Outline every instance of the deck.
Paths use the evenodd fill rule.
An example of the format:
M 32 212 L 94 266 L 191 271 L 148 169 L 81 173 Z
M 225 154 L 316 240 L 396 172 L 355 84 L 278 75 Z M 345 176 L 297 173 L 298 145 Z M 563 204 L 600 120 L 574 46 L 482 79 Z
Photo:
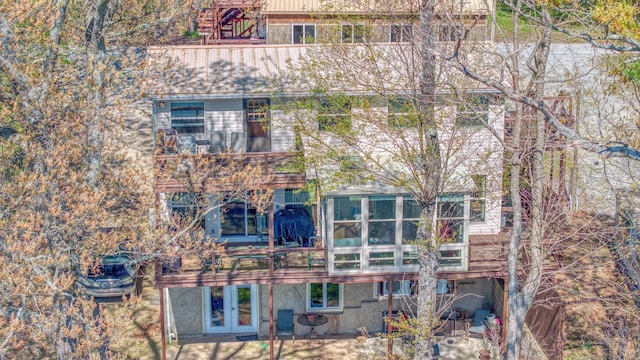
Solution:
M 246 188 L 260 189 L 303 188 L 306 184 L 306 176 L 304 172 L 296 169 L 295 165 L 296 155 L 285 152 L 272 152 L 270 153 L 240 153 L 194 154 L 182 155 L 155 154 L 154 159 L 155 193 L 176 192 L 189 191 L 194 184 L 205 186 L 208 191 L 229 191 L 238 188 L 238 181 Z M 247 174 L 244 178 L 237 174 Z
M 288 248 L 241 244 L 236 246 L 229 246 L 219 251 L 210 259 L 203 259 L 196 255 L 184 256 L 179 264 L 174 263 L 156 267 L 155 281 L 157 287 L 181 287 L 218 286 L 238 284 L 298 283 L 317 282 L 336 282 L 349 283 L 382 281 L 395 279 L 399 280 L 417 278 L 418 273 L 379 273 L 330 275 L 328 271 L 327 247 L 309 247 Z M 506 278 L 507 274 L 508 236 L 502 235 L 471 236 L 469 264 L 467 271 L 447 271 L 443 269 L 440 273 L 443 278 L 454 280 L 469 278 Z

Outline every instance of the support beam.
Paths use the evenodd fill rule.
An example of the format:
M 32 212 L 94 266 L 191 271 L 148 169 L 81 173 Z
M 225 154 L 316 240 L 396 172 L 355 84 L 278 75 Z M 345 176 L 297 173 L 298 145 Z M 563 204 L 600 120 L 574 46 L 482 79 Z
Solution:
M 160 321 L 161 343 L 161 352 L 162 360 L 166 360 L 166 338 L 165 319 L 165 315 L 164 308 L 165 310 L 164 299 L 164 290 L 161 286 L 158 290 L 159 292 L 159 299 L 160 317 Z
M 269 297 L 269 320 L 270 332 L 269 330 L 270 343 L 269 347 L 270 351 L 270 360 L 274 360 L 274 323 L 273 316 L 274 312 L 273 305 L 273 283 L 269 283 L 268 285 Z
M 387 315 L 388 313 L 387 332 L 387 357 L 390 359 L 393 351 L 392 336 L 393 327 L 391 322 L 393 318 L 393 283 L 392 279 L 387 281 L 388 297 L 388 308 Z

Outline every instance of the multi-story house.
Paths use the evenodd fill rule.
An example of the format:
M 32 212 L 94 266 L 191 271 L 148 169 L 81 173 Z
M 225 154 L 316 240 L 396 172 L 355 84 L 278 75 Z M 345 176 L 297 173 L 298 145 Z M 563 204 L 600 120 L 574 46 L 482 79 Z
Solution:
M 319 12 L 318 1 L 270 1 L 262 5 L 258 2 L 220 1 L 211 9 L 204 10 L 200 24 L 203 45 L 158 47 L 151 52 L 174 59 L 174 67 L 162 92 L 153 98 L 153 127 L 157 145 L 154 157 L 156 205 L 163 216 L 189 213 L 194 205 L 183 195 L 193 189 L 169 170 L 171 162 L 194 159 L 190 166 L 207 163 L 222 167 L 234 159 L 262 167 L 264 178 L 243 191 L 273 190 L 272 204 L 262 213 L 246 200 L 225 197 L 230 185 L 213 181 L 207 187 L 209 203 L 215 205 L 196 226 L 205 239 L 222 244 L 211 258 L 191 263 L 188 258 L 156 267 L 156 287 L 160 289 L 163 335 L 170 338 L 216 334 L 275 334 L 278 310 L 292 310 L 296 319 L 306 313 L 320 314 L 326 321 L 313 328 L 296 323 L 294 333 L 355 334 L 358 327 L 366 326 L 371 333 L 385 331 L 383 316 L 394 311 L 412 312 L 416 305 L 411 300 L 418 274 L 417 249 L 412 241 L 421 209 L 403 189 L 380 186 L 358 187 L 348 184 L 323 192 L 308 193 L 308 183 L 314 181 L 315 172 L 288 166 L 305 154 L 295 144 L 301 137 L 288 120 L 288 113 L 270 106 L 277 99 L 268 83 L 275 71 L 300 58 L 333 26 L 344 42 L 359 42 L 360 25 L 340 21 L 346 16 L 359 13 L 355 10 Z M 445 125 L 474 130 L 460 160 L 464 165 L 455 175 L 462 180 L 445 188 L 438 198 L 436 228 L 449 232 L 450 241 L 442 245 L 438 282 L 438 299 L 445 307 L 443 333 L 466 327 L 462 318 L 471 318 L 480 308 L 504 318 L 506 314 L 506 238 L 501 231 L 502 151 L 498 139 L 472 119 L 480 119 L 502 132 L 505 108 L 497 93 L 478 87 L 470 92 L 479 100 L 473 108 L 444 103 L 436 108 Z M 381 9 L 375 17 L 369 14 L 366 33 L 380 43 L 396 44 L 410 40 L 416 9 L 408 7 L 392 18 Z M 488 36 L 485 1 L 465 2 L 457 17 L 472 24 L 479 37 Z M 374 102 L 369 110 L 395 119 L 399 114 L 392 101 Z M 277 92 L 278 102 L 306 96 L 304 89 L 289 87 Z M 364 110 L 353 104 L 338 116 L 357 122 Z M 351 91 L 349 97 L 372 97 L 371 93 Z M 440 98 L 447 98 L 446 90 L 439 90 Z M 443 35 L 452 29 L 443 26 Z

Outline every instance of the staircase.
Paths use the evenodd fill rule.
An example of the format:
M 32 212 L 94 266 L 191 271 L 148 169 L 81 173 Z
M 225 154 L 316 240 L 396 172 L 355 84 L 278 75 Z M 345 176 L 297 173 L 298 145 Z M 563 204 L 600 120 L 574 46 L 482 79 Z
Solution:
M 223 1 L 214 3 L 212 7 L 202 9 L 198 18 L 198 30 L 201 36 L 201 43 L 204 45 L 210 45 L 226 43 L 265 43 L 265 39 L 257 39 L 255 35 L 259 20 L 260 4 L 260 0 L 236 0 L 234 1 Z

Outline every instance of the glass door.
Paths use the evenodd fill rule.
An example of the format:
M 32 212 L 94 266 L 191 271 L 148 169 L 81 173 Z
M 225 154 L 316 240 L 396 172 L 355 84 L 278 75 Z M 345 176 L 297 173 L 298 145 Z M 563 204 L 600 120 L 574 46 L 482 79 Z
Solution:
M 245 285 L 239 285 L 219 287 L 206 287 L 204 293 L 205 325 L 205 333 L 238 333 L 257 332 L 257 285 L 247 284 Z

